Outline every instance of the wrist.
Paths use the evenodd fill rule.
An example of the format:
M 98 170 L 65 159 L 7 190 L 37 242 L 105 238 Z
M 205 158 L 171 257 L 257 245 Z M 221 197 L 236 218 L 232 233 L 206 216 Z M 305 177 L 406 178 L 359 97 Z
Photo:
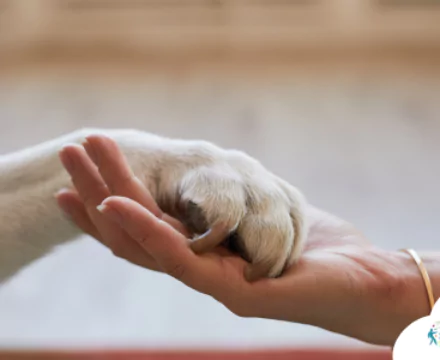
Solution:
M 434 298 L 434 303 L 439 299 L 440 295 L 440 253 L 436 252 L 419 252 L 419 255 L 422 260 L 425 267 L 427 271 L 431 281 L 433 294 Z
M 419 277 L 419 283 L 423 283 L 424 290 L 423 294 L 425 295 L 425 307 L 428 306 L 428 315 L 430 314 L 439 296 L 440 286 L 440 253 L 430 252 L 418 252 L 402 251 L 402 253 L 408 256 L 408 258 L 412 260 L 413 266 L 413 272 L 415 267 L 418 271 Z M 420 287 L 420 284 L 417 286 Z
M 414 258 L 409 254 L 403 251 L 391 252 L 391 260 L 395 267 L 398 275 L 394 285 L 395 289 L 391 298 L 392 302 L 388 302 L 388 308 L 390 332 L 390 336 L 389 342 L 393 344 L 402 331 L 413 322 L 419 319 L 430 315 L 431 311 L 431 307 L 426 286 L 421 272 Z M 432 284 L 439 284 L 437 278 L 440 268 L 438 263 L 439 257 L 436 258 L 428 253 L 423 254 L 419 253 L 420 256 L 431 280 Z

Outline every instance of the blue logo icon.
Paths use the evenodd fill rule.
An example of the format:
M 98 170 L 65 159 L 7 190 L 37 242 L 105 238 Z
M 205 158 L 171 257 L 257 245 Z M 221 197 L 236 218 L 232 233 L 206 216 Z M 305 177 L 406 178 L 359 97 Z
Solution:
M 440 322 L 435 322 L 431 327 L 428 333 L 428 337 L 431 346 L 436 346 L 440 347 Z

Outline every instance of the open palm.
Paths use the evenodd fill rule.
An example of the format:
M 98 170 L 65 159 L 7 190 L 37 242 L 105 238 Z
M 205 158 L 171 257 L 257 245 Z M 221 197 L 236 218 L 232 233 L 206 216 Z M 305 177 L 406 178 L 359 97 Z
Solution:
M 304 252 L 299 262 L 285 271 L 280 278 L 248 281 L 249 265 L 238 256 L 223 248 L 194 252 L 186 230 L 183 225 L 160 210 L 145 187 L 133 175 L 117 145 L 110 139 L 100 136 L 90 136 L 83 147 L 75 145 L 65 147 L 60 155 L 63 162 L 75 162 L 75 167 L 69 167 L 75 190 L 63 190 L 58 195 L 59 204 L 78 226 L 110 248 L 115 255 L 143 267 L 166 272 L 196 290 L 213 297 L 239 316 L 268 318 L 309 324 L 374 343 L 388 343 L 396 338 L 399 333 L 407 324 L 408 318 L 404 316 L 396 300 L 406 291 L 400 282 L 402 268 L 394 265 L 400 262 L 403 255 L 387 252 L 373 246 L 349 223 L 313 207 L 308 208 L 310 231 Z M 219 226 L 206 235 L 214 239 L 226 236 L 224 230 Z M 395 316 L 401 316 L 401 323 L 395 321 Z

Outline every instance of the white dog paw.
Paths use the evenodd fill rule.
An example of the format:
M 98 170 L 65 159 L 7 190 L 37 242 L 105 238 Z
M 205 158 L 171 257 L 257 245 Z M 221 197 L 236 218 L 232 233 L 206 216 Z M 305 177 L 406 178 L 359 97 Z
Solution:
M 223 150 L 204 142 L 194 142 L 190 151 L 183 152 L 177 157 L 171 157 L 163 164 L 159 181 L 166 186 L 159 185 L 159 202 L 186 223 L 195 233 L 202 234 L 217 224 L 226 225 L 231 235 L 227 241 L 228 247 L 237 252 L 252 264 L 253 277 L 257 278 L 265 276 L 278 277 L 286 267 L 292 264 L 299 258 L 307 233 L 307 226 L 304 213 L 305 199 L 297 189 L 268 171 L 257 161 L 244 153 L 233 150 Z

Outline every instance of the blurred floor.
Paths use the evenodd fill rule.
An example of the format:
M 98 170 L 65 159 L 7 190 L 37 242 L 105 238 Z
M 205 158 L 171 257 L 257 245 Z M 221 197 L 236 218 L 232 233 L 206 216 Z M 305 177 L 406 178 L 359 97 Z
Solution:
M 392 355 L 390 351 L 339 350 L 301 350 L 282 351 L 244 351 L 230 352 L 232 351 L 206 352 L 201 351 L 193 352 L 178 352 L 134 351 L 74 352 L 53 352 L 49 353 L 43 352 L 22 352 L 24 353 L 10 352 L 0 353 L 0 360 L 99 360 L 103 359 L 110 360 L 204 360 L 208 358 L 214 360 L 289 360 L 293 359 L 298 360 L 350 360 L 354 359 L 359 360 L 390 360 Z
M 418 249 L 438 248 L 440 161 L 440 81 L 438 77 L 403 76 L 398 78 L 355 73 L 350 76 L 308 79 L 289 76 L 263 80 L 242 80 L 236 76 L 181 77 L 175 81 L 166 76 L 155 76 L 131 82 L 111 81 L 99 82 L 81 77 L 56 77 L 5 78 L 0 83 L 0 154 L 21 148 L 81 127 L 133 127 L 170 136 L 211 140 L 222 146 L 240 148 L 261 160 L 266 166 L 302 189 L 310 201 L 355 223 L 375 244 L 391 249 L 412 246 Z M 139 269 L 113 257 L 110 253 L 92 240 L 84 239 L 58 250 L 53 254 L 33 265 L 0 290 L 0 347 L 203 347 L 243 347 L 314 346 L 318 347 L 363 346 L 357 342 L 307 326 L 252 319 L 239 319 L 211 299 L 191 291 L 170 278 Z

